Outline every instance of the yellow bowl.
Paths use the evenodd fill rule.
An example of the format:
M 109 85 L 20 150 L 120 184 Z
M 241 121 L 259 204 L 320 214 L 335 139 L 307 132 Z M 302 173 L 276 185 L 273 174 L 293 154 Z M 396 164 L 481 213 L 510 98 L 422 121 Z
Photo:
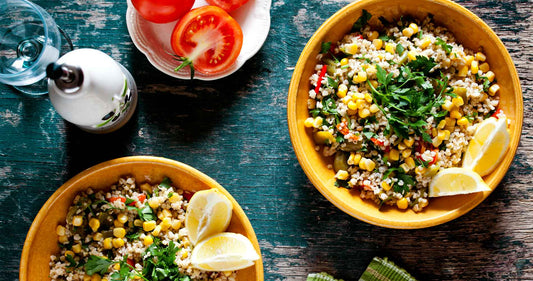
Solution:
M 352 3 L 341 9 L 322 24 L 306 45 L 297 63 L 290 83 L 287 108 L 289 130 L 293 147 L 303 170 L 314 185 L 330 202 L 353 217 L 372 224 L 384 227 L 405 229 L 424 228 L 444 223 L 463 215 L 483 201 L 492 192 L 486 192 L 467 195 L 430 199 L 430 204 L 423 212 L 417 213 L 411 210 L 401 211 L 395 208 L 386 208 L 380 211 L 375 204 L 369 200 L 362 200 L 357 191 L 334 187 L 334 172 L 326 166 L 332 162 L 315 150 L 315 144 L 310 133 L 303 127 L 304 120 L 308 117 L 307 102 L 310 86 L 309 77 L 315 72 L 314 68 L 317 63 L 316 57 L 320 50 L 322 42 L 337 42 L 350 31 L 352 25 L 365 9 L 373 15 L 370 24 L 375 23 L 380 15 L 389 20 L 396 19 L 405 14 L 422 19 L 433 13 L 436 24 L 446 27 L 454 34 L 457 42 L 474 51 L 483 49 L 492 70 L 496 75 L 500 88 L 500 106 L 511 121 L 510 128 L 510 147 L 504 158 L 493 173 L 483 178 L 492 190 L 499 184 L 509 167 L 515 154 L 520 139 L 523 115 L 522 94 L 517 72 L 508 52 L 500 40 L 487 24 L 465 8 L 451 1 L 445 0 L 367 0 Z
M 256 236 L 250 222 L 242 209 L 232 196 L 221 186 L 215 181 L 206 175 L 191 167 L 182 163 L 164 158 L 145 156 L 134 156 L 121 158 L 105 162 L 85 170 L 62 185 L 47 201 L 37 215 L 31 226 L 26 238 L 21 258 L 19 274 L 20 281 L 50 280 L 49 275 L 49 268 L 50 256 L 59 252 L 55 230 L 56 226 L 65 222 L 67 211 L 77 193 L 91 187 L 95 190 L 103 189 L 118 181 L 120 177 L 125 175 L 134 177 L 137 182 L 161 182 L 164 177 L 168 177 L 174 185 L 184 190 L 195 192 L 201 190 L 213 188 L 217 189 L 229 198 L 233 205 L 233 215 L 227 231 L 240 233 L 249 238 L 256 250 L 260 255 L 260 250 Z M 251 267 L 237 271 L 237 280 L 246 281 L 264 281 L 262 260 L 261 258 Z

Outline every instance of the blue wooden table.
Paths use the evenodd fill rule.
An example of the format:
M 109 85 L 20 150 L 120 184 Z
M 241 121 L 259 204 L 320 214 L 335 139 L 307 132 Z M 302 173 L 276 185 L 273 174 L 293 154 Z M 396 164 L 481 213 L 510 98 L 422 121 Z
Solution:
M 490 24 L 506 45 L 517 67 L 523 88 L 525 113 L 523 134 L 518 152 L 508 173 L 492 195 L 472 211 L 456 220 L 433 228 L 418 230 L 391 230 L 367 224 L 350 217 L 329 203 L 309 182 L 298 163 L 291 146 L 286 121 L 286 100 L 289 83 L 295 63 L 306 42 L 323 21 L 351 1 L 335 0 L 274 0 L 271 7 L 272 23 L 270 33 L 262 49 L 237 72 L 226 78 L 214 82 L 185 81 L 172 78 L 156 70 L 131 42 L 125 23 L 126 0 L 36 0 L 72 38 L 75 47 L 97 48 L 112 56 L 132 72 L 139 87 L 139 104 L 133 119 L 119 131 L 106 135 L 91 135 L 62 120 L 53 108 L 47 96 L 31 97 L 22 95 L 5 85 L 0 86 L 0 280 L 14 280 L 18 278 L 18 263 L 26 234 L 34 217 L 48 197 L 64 182 L 86 168 L 109 159 L 131 155 L 153 155 L 175 159 L 197 168 L 215 179 L 237 199 L 249 217 L 257 234 L 263 256 L 266 280 L 304 280 L 308 272 L 327 271 L 346 280 L 357 280 L 373 256 L 388 256 L 421 280 L 533 280 L 533 202 L 531 176 L 533 160 L 532 118 L 533 76 L 533 5 L 531 0 L 498 1 L 492 0 L 458 1 Z

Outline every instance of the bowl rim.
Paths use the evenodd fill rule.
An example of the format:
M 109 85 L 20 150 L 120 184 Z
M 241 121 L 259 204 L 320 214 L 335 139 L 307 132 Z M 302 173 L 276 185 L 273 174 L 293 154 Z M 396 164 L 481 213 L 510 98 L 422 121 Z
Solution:
M 199 179 L 212 188 L 216 188 L 224 194 L 232 203 L 234 207 L 233 211 L 243 218 L 241 222 L 244 230 L 251 236 L 249 238 L 258 253 L 259 259 L 255 263 L 257 281 L 264 281 L 263 261 L 257 237 L 249 219 L 242 208 L 235 199 L 228 191 L 212 178 L 193 167 L 178 161 L 162 157 L 152 156 L 127 156 L 106 161 L 93 166 L 82 171 L 60 186 L 47 200 L 41 208 L 32 223 L 25 239 L 19 266 L 19 280 L 23 281 L 30 280 L 26 268 L 30 254 L 30 244 L 37 240 L 37 230 L 42 223 L 52 205 L 60 195 L 67 191 L 69 188 L 85 178 L 90 177 L 94 173 L 102 170 L 109 169 L 115 166 L 132 164 L 137 163 L 153 163 L 176 167 L 185 171 L 191 176 Z
M 447 7 L 461 15 L 475 21 L 491 40 L 496 41 L 496 47 L 502 54 L 510 73 L 512 86 L 516 99 L 514 105 L 516 109 L 514 121 L 516 128 L 512 134 L 508 152 L 501 162 L 504 172 L 492 171 L 497 174 L 490 182 L 491 191 L 483 192 L 483 196 L 469 202 L 459 208 L 454 209 L 441 215 L 414 222 L 382 219 L 370 216 L 343 202 L 326 186 L 322 185 L 318 175 L 314 170 L 303 148 L 300 143 L 303 136 L 299 133 L 296 113 L 298 92 L 306 59 L 312 59 L 315 50 L 311 49 L 314 42 L 323 37 L 327 29 L 339 22 L 342 14 L 346 14 L 353 10 L 361 11 L 367 6 L 381 2 L 386 2 L 386 0 L 368 0 L 353 2 L 343 7 L 327 19 L 317 30 L 307 42 L 298 59 L 290 82 L 287 101 L 287 116 L 289 133 L 293 149 L 304 172 L 317 190 L 329 201 L 344 212 L 351 216 L 367 223 L 382 227 L 398 229 L 417 229 L 430 227 L 442 224 L 457 218 L 465 214 L 485 200 L 498 185 L 506 174 L 515 156 L 521 136 L 523 117 L 523 100 L 521 87 L 516 68 L 508 51 L 501 40 L 487 24 L 471 11 L 459 4 L 449 0 L 426 0 L 426 2 L 436 3 Z

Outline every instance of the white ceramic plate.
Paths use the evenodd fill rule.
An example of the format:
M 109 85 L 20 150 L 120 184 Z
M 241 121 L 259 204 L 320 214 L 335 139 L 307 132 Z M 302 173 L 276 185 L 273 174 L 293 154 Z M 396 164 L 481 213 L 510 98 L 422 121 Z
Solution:
M 190 79 L 190 69 L 186 67 L 178 72 L 173 71 L 179 62 L 174 59 L 170 41 L 172 31 L 177 21 L 164 24 L 157 24 L 147 21 L 138 14 L 129 0 L 126 15 L 126 19 L 128 31 L 131 38 L 136 47 L 145 55 L 153 66 L 162 72 L 170 76 L 182 79 Z M 224 72 L 208 75 L 196 72 L 194 78 L 200 80 L 215 80 L 228 76 L 236 71 L 250 58 L 258 52 L 266 39 L 270 28 L 270 14 L 271 0 L 251 0 L 230 14 L 241 26 L 243 33 L 243 45 L 240 53 L 234 65 Z M 207 5 L 206 0 L 196 0 L 193 8 Z

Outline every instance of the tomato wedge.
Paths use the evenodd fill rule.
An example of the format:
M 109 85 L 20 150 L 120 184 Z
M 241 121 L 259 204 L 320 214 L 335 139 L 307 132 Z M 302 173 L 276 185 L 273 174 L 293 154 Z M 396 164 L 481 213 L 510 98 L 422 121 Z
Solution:
M 173 50 L 176 54 L 177 59 L 183 62 L 174 71 L 178 71 L 185 66 L 189 65 L 191 69 L 191 79 L 194 74 L 194 70 L 204 74 L 214 74 L 226 70 L 234 64 L 241 50 L 243 41 L 243 35 L 242 30 L 238 23 L 229 14 L 219 7 L 213 6 L 204 6 L 192 10 L 179 20 L 172 33 L 171 40 L 171 45 Z
M 221 8 L 228 12 L 231 12 L 235 10 L 243 5 L 249 1 L 250 0 L 205 0 L 211 5 L 213 5 Z

